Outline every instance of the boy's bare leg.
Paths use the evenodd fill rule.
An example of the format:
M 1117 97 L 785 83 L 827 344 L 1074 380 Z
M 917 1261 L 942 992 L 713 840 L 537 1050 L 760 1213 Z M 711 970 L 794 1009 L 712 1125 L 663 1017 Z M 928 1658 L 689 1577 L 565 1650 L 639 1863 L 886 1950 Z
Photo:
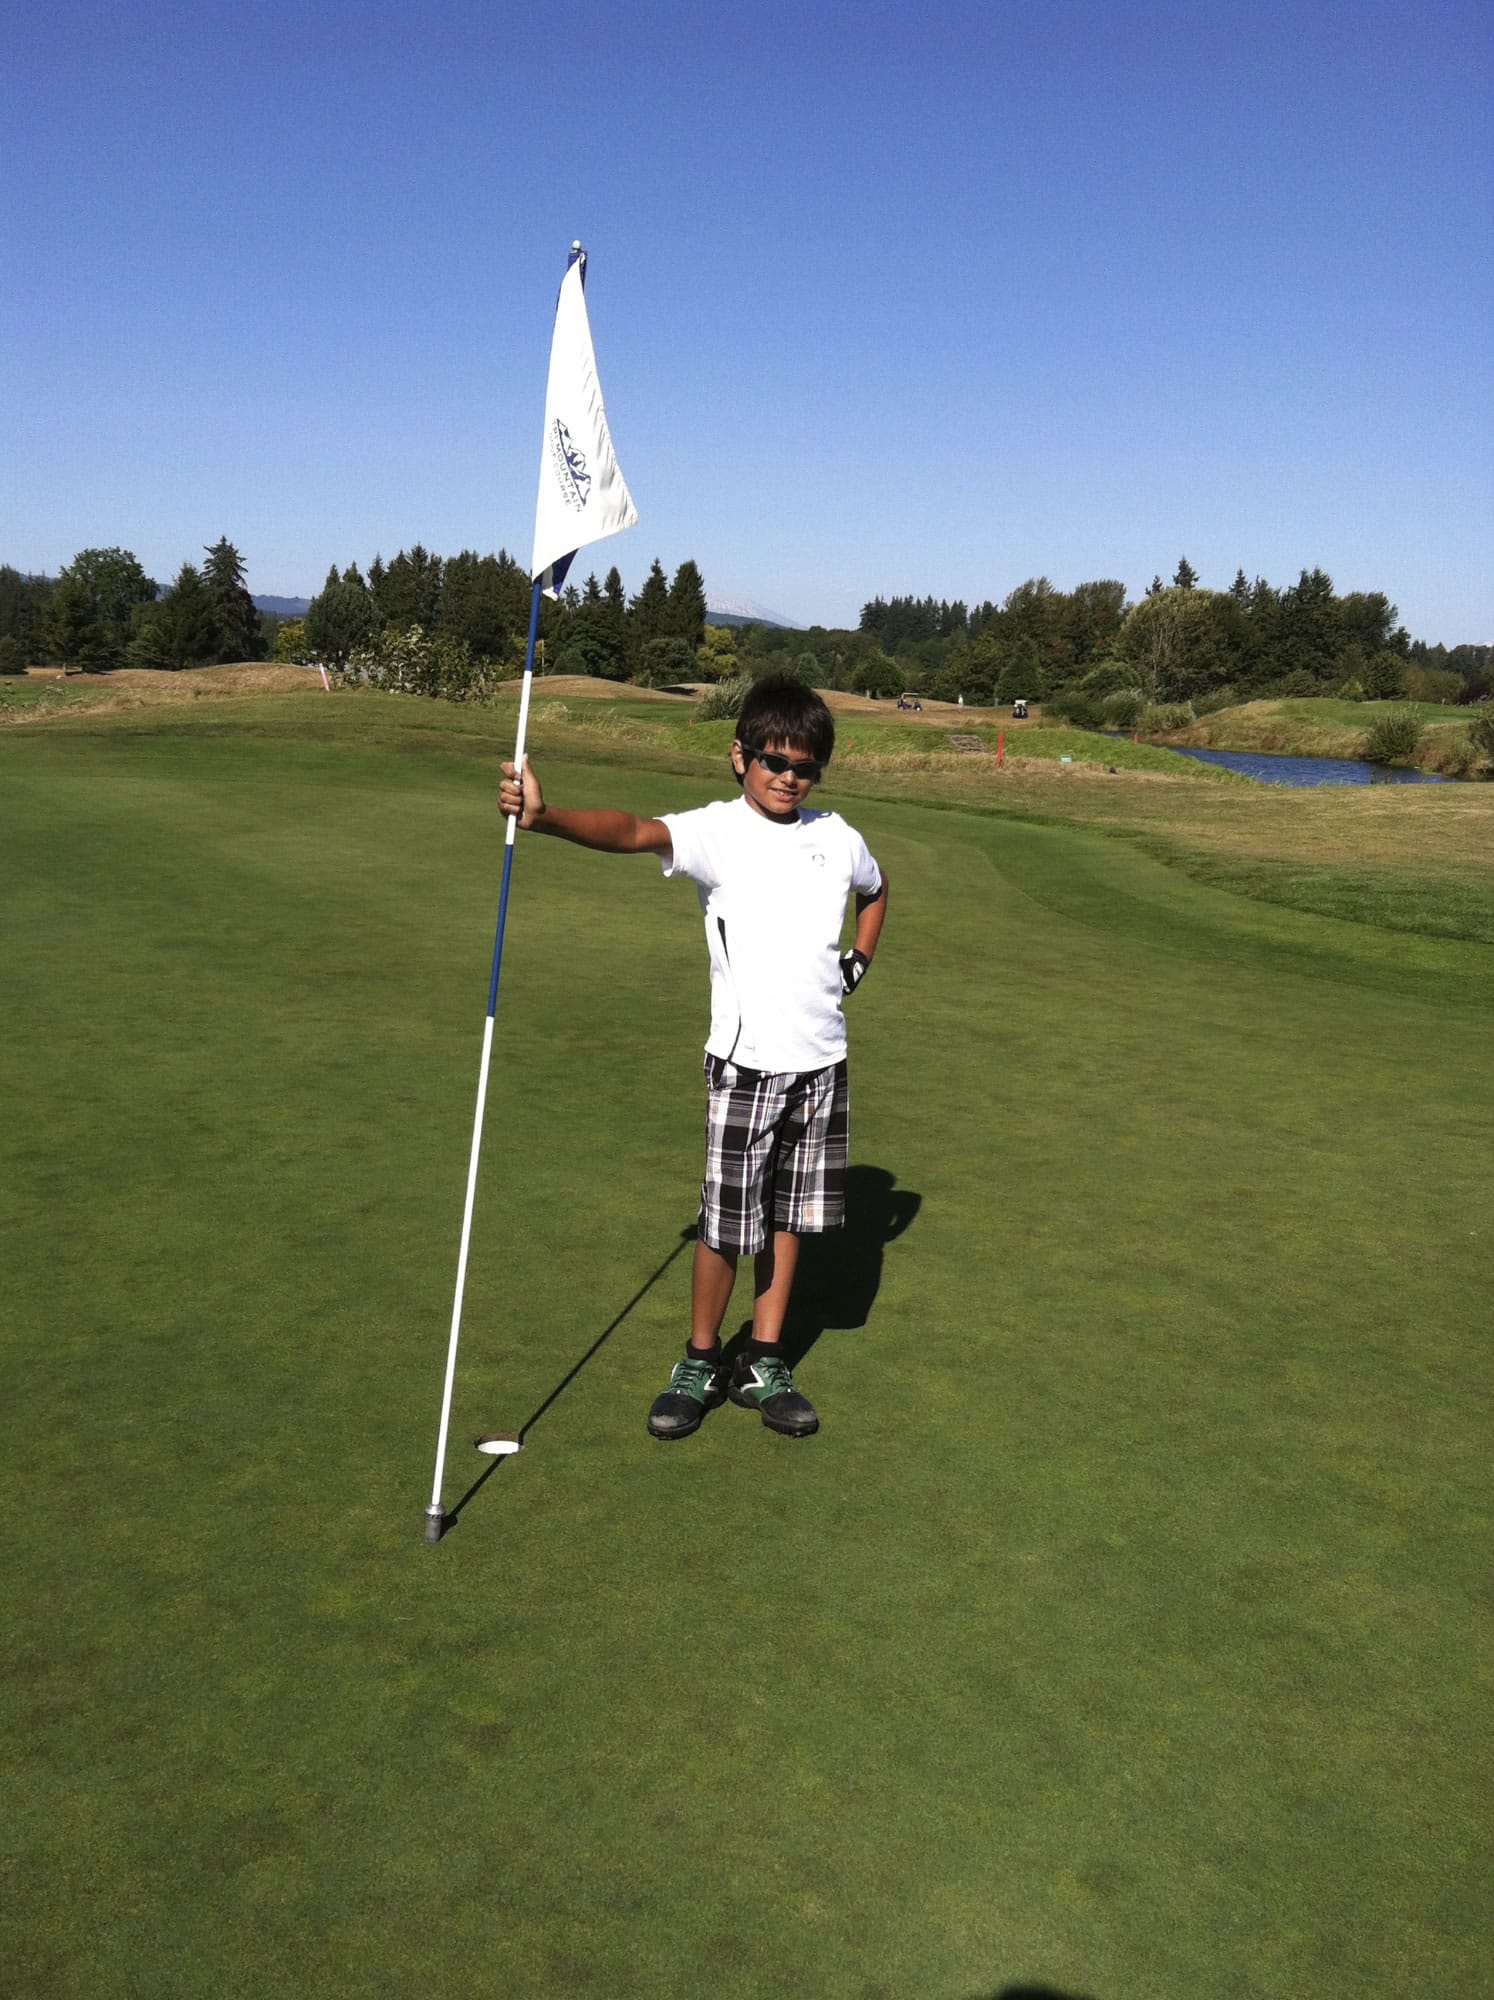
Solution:
M 733 1288 L 737 1265 L 735 1254 L 717 1252 L 697 1238 L 692 1269 L 690 1346 L 701 1353 L 708 1353 L 715 1348 Z
M 789 1436 L 806 1437 L 818 1429 L 818 1418 L 812 1404 L 793 1385 L 778 1349 L 798 1261 L 800 1244 L 799 1235 L 779 1230 L 754 1260 L 755 1293 L 752 1343 L 739 1358 L 727 1392 L 732 1402 L 758 1412 L 767 1428 Z
M 797 1266 L 800 1239 L 797 1234 L 776 1230 L 770 1242 L 756 1257 L 754 1263 L 754 1281 L 753 1338 L 763 1345 L 777 1344 L 780 1339 Z

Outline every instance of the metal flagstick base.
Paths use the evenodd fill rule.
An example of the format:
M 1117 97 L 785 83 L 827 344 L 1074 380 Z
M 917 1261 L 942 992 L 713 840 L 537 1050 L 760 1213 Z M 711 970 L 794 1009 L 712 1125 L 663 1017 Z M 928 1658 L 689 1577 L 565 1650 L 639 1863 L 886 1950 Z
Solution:
M 503 867 L 463 1216 L 432 1495 L 424 1515 L 426 1544 L 439 1543 L 447 1523 L 441 1496 L 481 1143 L 517 818 L 507 821 Z M 541 588 L 540 580 L 533 584 L 530 619 L 514 756 L 515 767 L 522 776 Z

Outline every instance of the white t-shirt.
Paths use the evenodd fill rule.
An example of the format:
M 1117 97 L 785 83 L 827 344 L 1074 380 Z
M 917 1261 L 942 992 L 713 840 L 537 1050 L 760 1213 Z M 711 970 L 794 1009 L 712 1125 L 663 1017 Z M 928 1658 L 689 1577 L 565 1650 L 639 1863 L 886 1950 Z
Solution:
M 839 968 L 840 934 L 849 894 L 877 895 L 881 874 L 862 837 L 836 813 L 800 810 L 794 824 L 773 822 L 740 798 L 661 818 L 670 832 L 671 852 L 660 859 L 665 876 L 684 876 L 696 884 L 704 917 L 711 972 L 711 1028 L 706 1051 L 762 1072 L 804 1072 L 822 1068 L 843 1058 L 847 1046 Z

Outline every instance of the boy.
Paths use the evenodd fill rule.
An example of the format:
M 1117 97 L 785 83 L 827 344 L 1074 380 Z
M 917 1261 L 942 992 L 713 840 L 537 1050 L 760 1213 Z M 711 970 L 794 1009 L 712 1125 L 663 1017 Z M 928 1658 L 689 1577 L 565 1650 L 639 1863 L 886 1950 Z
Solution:
M 532 766 L 504 763 L 499 808 L 525 831 L 548 833 L 598 851 L 657 854 L 666 877 L 683 876 L 697 884 L 711 964 L 711 1030 L 706 1046 L 707 1152 L 692 1276 L 691 1333 L 686 1352 L 648 1413 L 648 1431 L 660 1440 L 687 1437 L 726 1395 L 781 1434 L 800 1438 L 819 1428 L 813 1405 L 795 1388 L 779 1347 L 802 1235 L 840 1228 L 843 1218 L 849 1111 L 843 997 L 853 992 L 874 957 L 887 904 L 887 883 L 860 836 L 836 814 L 808 811 L 805 803 L 834 750 L 834 722 L 821 697 L 789 676 L 758 681 L 744 701 L 730 755 L 741 798 L 651 820 L 625 812 L 547 807 Z M 729 1374 L 721 1360 L 720 1334 L 741 1254 L 754 1258 L 752 1338 Z M 847 897 L 856 896 L 855 945 L 841 955 L 839 941 Z

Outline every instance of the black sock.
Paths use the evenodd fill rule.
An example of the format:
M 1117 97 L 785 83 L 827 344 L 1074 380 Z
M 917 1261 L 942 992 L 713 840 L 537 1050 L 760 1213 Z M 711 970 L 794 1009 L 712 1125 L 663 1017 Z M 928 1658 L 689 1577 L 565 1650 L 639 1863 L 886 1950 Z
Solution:
M 781 1350 L 780 1342 L 764 1343 L 753 1337 L 747 1343 L 746 1353 L 750 1361 L 755 1362 L 762 1359 L 779 1357 Z
M 696 1348 L 693 1344 L 687 1341 L 686 1353 L 688 1358 L 696 1360 L 719 1360 L 721 1351 L 719 1335 L 709 1349 Z

